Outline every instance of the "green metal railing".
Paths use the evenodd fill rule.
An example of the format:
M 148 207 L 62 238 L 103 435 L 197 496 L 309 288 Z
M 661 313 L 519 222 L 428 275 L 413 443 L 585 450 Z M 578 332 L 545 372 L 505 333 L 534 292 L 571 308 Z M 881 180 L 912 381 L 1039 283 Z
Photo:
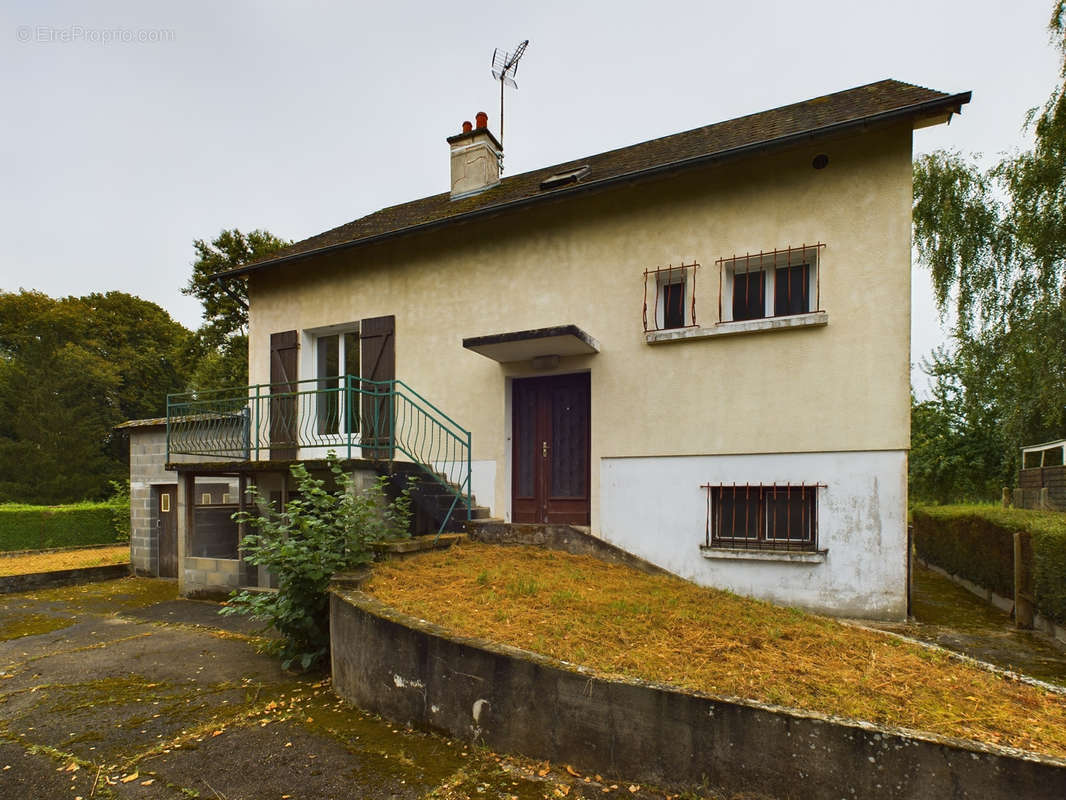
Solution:
M 346 459 L 406 460 L 414 463 L 455 497 L 441 525 L 442 529 L 462 498 L 469 518 L 471 506 L 471 434 L 401 380 L 373 381 L 346 375 L 326 378 L 216 390 L 170 394 L 167 398 L 167 462 L 175 455 L 241 460 L 305 459 L 322 458 L 331 450 Z

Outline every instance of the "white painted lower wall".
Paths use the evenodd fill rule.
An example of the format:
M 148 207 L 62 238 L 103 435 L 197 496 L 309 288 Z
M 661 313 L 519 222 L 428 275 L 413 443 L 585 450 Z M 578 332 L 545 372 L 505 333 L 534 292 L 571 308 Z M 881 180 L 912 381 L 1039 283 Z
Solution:
M 906 616 L 906 487 L 907 455 L 905 451 L 854 452 L 658 457 L 605 458 L 600 461 L 600 536 L 612 543 L 691 581 L 778 603 L 839 616 L 898 620 Z M 818 549 L 826 551 L 824 560 L 813 563 L 781 560 L 708 559 L 700 552 L 705 540 L 707 497 L 700 484 L 821 483 L 818 500 Z

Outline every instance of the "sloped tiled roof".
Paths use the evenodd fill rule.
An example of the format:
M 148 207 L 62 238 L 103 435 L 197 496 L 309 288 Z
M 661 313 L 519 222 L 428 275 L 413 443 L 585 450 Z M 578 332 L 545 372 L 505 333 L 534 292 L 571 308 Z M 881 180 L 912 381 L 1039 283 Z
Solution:
M 893 80 L 882 81 L 683 132 L 506 178 L 494 187 L 474 195 L 452 201 L 448 192 L 389 207 L 291 245 L 270 258 L 218 276 L 233 277 L 318 252 L 361 244 L 478 216 L 618 182 L 788 143 L 799 137 L 824 134 L 852 126 L 896 118 L 918 118 L 959 111 L 970 99 L 970 92 L 953 95 Z M 587 165 L 588 169 L 579 180 L 553 189 L 541 189 L 541 183 L 551 176 Z

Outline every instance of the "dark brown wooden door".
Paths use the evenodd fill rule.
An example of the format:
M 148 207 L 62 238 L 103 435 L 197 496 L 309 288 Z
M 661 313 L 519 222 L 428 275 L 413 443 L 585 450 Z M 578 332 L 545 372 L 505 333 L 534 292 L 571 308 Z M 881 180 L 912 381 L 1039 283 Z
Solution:
M 153 494 L 156 507 L 156 519 L 158 538 L 158 576 L 163 577 L 176 578 L 178 562 L 177 533 L 177 512 L 176 501 L 177 489 L 176 485 L 158 486 Z
M 271 352 L 269 417 L 270 459 L 291 459 L 296 457 L 297 435 L 297 388 L 298 332 L 294 330 L 271 334 L 270 345 Z
M 515 380 L 513 384 L 513 417 L 512 514 L 514 523 L 590 524 L 590 382 L 588 373 L 579 374 Z

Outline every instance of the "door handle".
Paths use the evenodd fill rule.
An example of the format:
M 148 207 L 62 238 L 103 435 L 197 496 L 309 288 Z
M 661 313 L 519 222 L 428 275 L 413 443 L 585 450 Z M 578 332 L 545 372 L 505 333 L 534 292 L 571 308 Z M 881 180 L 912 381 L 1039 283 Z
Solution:
M 548 446 L 546 441 L 542 441 L 542 457 L 546 458 L 547 454 Z

